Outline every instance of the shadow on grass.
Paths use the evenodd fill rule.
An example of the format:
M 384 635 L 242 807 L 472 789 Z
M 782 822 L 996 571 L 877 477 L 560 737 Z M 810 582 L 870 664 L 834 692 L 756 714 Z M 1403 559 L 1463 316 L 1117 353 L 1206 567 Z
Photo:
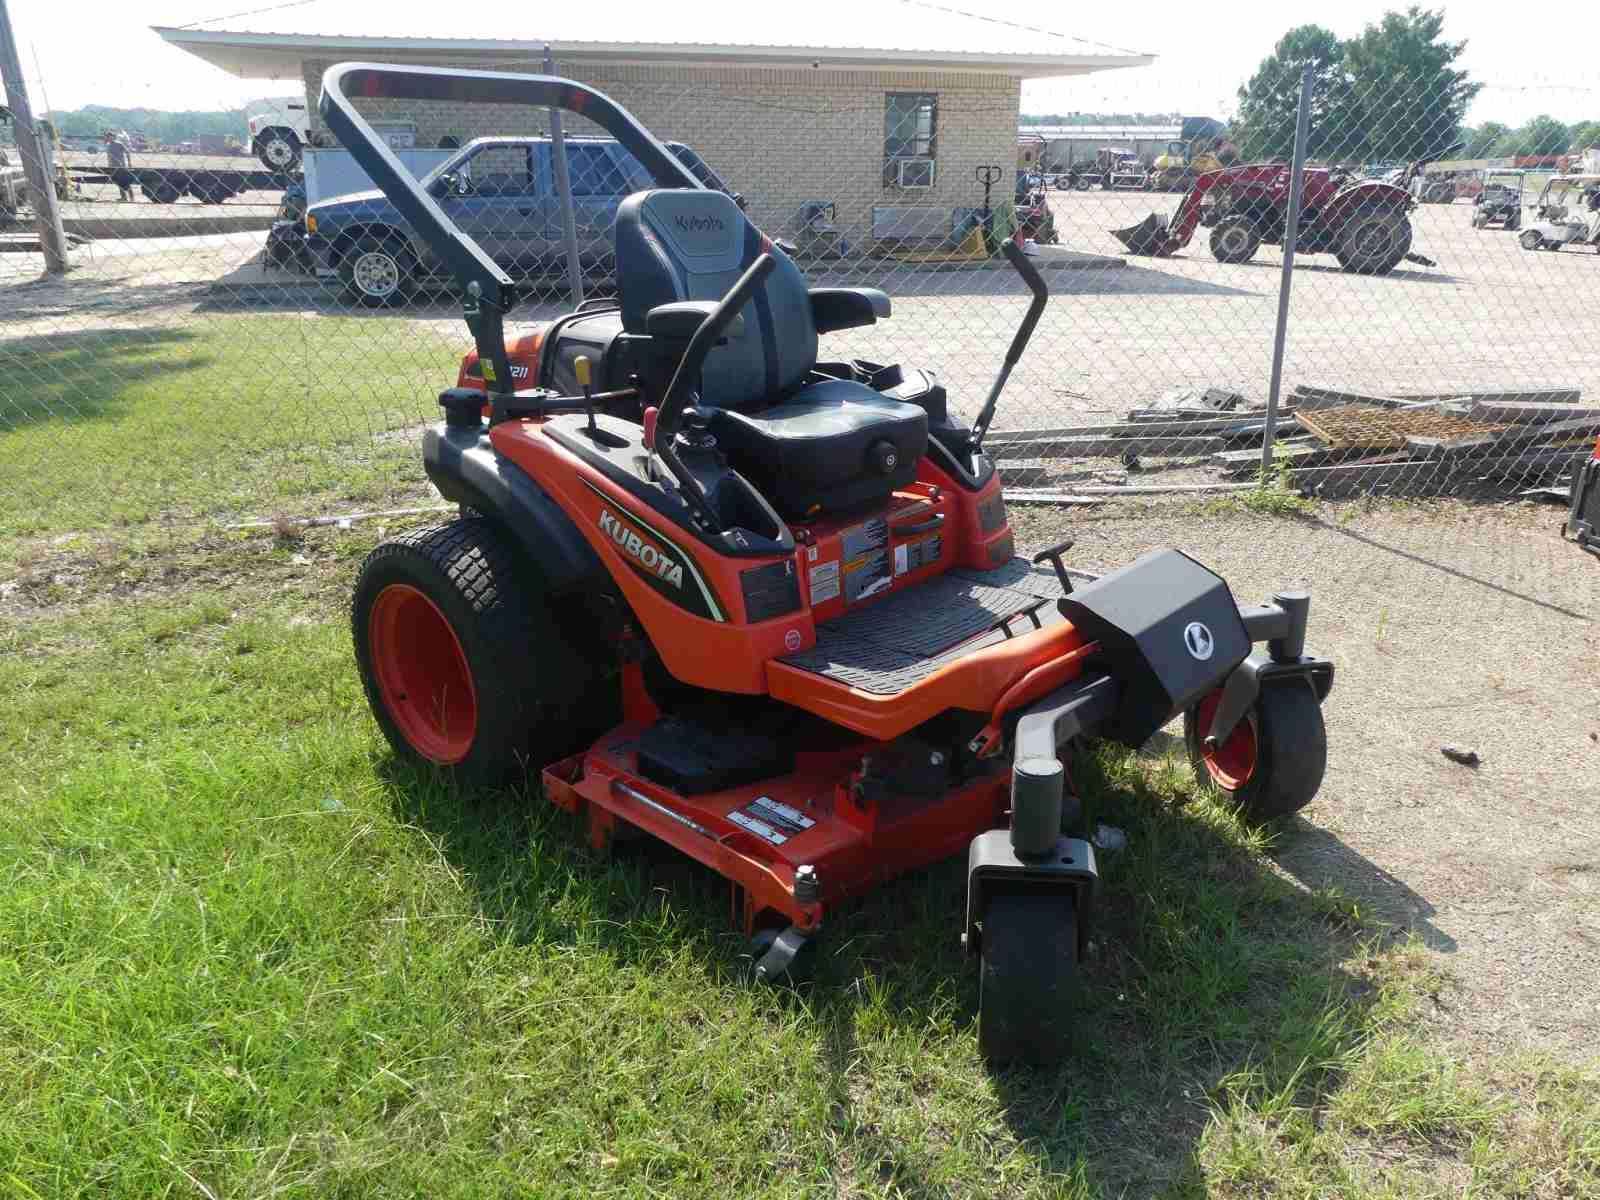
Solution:
M 1364 933 L 1338 895 L 1299 888 L 1273 870 L 1262 841 L 1182 783 L 1173 767 L 1104 749 L 1078 758 L 1072 773 L 1093 817 L 1128 830 L 1131 847 L 1102 867 L 1104 888 L 1075 1011 L 1075 1054 L 1061 1068 L 989 1070 L 987 1086 L 1011 1135 L 1042 1173 L 1073 1180 L 1090 1194 L 1149 1194 L 1199 1179 L 1201 1139 L 1224 1092 L 1313 1102 L 1337 1082 L 1338 1065 L 1363 1039 L 1370 987 L 1346 969 Z M 976 1056 L 977 970 L 958 943 L 965 900 L 965 860 L 952 859 L 894 881 L 831 915 L 814 981 L 790 1000 L 814 1027 L 843 1161 L 911 1197 L 950 1195 L 926 1143 L 897 1137 L 887 1116 L 905 1107 L 889 1095 L 909 1071 L 913 1091 L 968 1072 L 983 1104 Z M 624 843 L 606 857 L 587 849 L 579 825 L 532 793 L 463 793 L 388 762 L 398 815 L 428 832 L 473 889 L 484 914 L 520 941 L 583 939 L 624 961 L 644 966 L 688 942 L 699 943 L 711 975 L 739 969 L 743 940 L 731 926 L 728 886 L 719 876 L 649 838 Z M 1292 824 L 1278 834 L 1292 845 L 1305 832 Z
M 196 334 L 183 328 L 155 327 L 93 331 L 66 336 L 54 334 L 0 340 L 0 372 L 11 384 L 5 405 L 0 408 L 0 433 L 46 422 L 73 423 L 121 415 L 125 393 L 132 385 L 158 377 L 176 380 L 179 375 L 206 367 L 213 361 L 210 354 L 182 352 L 185 344 L 196 340 Z

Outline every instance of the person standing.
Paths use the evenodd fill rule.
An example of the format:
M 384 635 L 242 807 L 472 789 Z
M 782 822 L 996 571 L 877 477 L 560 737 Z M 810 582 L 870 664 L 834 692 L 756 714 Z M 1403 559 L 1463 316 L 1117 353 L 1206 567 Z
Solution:
M 134 177 L 131 169 L 131 147 L 125 136 L 118 136 L 114 131 L 107 129 L 103 135 L 107 151 L 109 171 L 113 181 L 119 189 L 121 200 L 125 202 L 135 202 L 136 198 L 133 187 Z

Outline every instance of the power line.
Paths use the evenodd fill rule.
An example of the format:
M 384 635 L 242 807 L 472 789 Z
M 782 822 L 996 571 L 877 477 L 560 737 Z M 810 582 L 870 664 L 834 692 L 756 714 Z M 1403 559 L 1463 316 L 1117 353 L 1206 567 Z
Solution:
M 304 6 L 318 2 L 318 0 L 289 0 L 289 2 L 256 9 L 216 16 L 177 26 L 178 29 L 192 29 L 204 24 L 250 16 L 292 8 Z
M 1072 41 L 1125 55 L 1138 55 L 1142 52 L 1091 40 L 1053 30 L 934 3 L 929 0 L 900 0 L 905 4 L 929 10 L 986 22 L 1019 30 Z

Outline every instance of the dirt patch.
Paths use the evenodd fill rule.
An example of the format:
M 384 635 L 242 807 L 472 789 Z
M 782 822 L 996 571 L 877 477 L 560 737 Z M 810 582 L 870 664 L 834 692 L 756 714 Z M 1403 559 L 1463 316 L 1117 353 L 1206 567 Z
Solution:
M 1241 602 L 1253 602 L 1287 586 L 1313 594 L 1310 643 L 1336 663 L 1336 683 L 1328 702 L 1329 770 L 1319 798 L 1282 835 L 1276 854 L 1280 866 L 1310 887 L 1337 887 L 1380 918 L 1414 931 L 1461 982 L 1440 1011 L 1443 1032 L 1485 1048 L 1525 1045 L 1556 1052 L 1591 1052 L 1600 1031 L 1600 837 L 1594 826 L 1600 732 L 1592 669 L 1600 647 L 1600 577 L 1594 560 L 1558 537 L 1556 509 L 1524 505 L 1492 507 L 1443 503 L 1326 508 L 1320 519 L 1300 520 L 1198 512 L 1014 509 L 1019 546 L 1043 545 L 1070 533 L 1078 540 L 1069 561 L 1086 569 L 1110 569 L 1155 546 L 1172 545 L 1225 575 Z M 1475 769 L 1452 763 L 1439 752 L 1446 743 L 1476 749 L 1483 762 Z

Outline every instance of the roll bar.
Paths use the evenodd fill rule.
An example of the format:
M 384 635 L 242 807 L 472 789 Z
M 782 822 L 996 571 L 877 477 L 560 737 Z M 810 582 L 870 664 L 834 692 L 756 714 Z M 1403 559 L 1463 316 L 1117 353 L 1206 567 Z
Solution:
M 508 396 L 514 390 L 504 347 L 503 316 L 515 307 L 519 295 L 512 279 L 469 237 L 462 234 L 352 103 L 352 99 L 444 100 L 480 104 L 514 104 L 537 108 L 558 108 L 590 118 L 632 154 L 660 187 L 702 189 L 700 181 L 633 116 L 601 92 L 574 81 L 554 76 L 358 62 L 336 63 L 325 72 L 318 110 L 324 122 L 456 279 L 465 297 L 464 316 L 477 344 L 487 386 Z

